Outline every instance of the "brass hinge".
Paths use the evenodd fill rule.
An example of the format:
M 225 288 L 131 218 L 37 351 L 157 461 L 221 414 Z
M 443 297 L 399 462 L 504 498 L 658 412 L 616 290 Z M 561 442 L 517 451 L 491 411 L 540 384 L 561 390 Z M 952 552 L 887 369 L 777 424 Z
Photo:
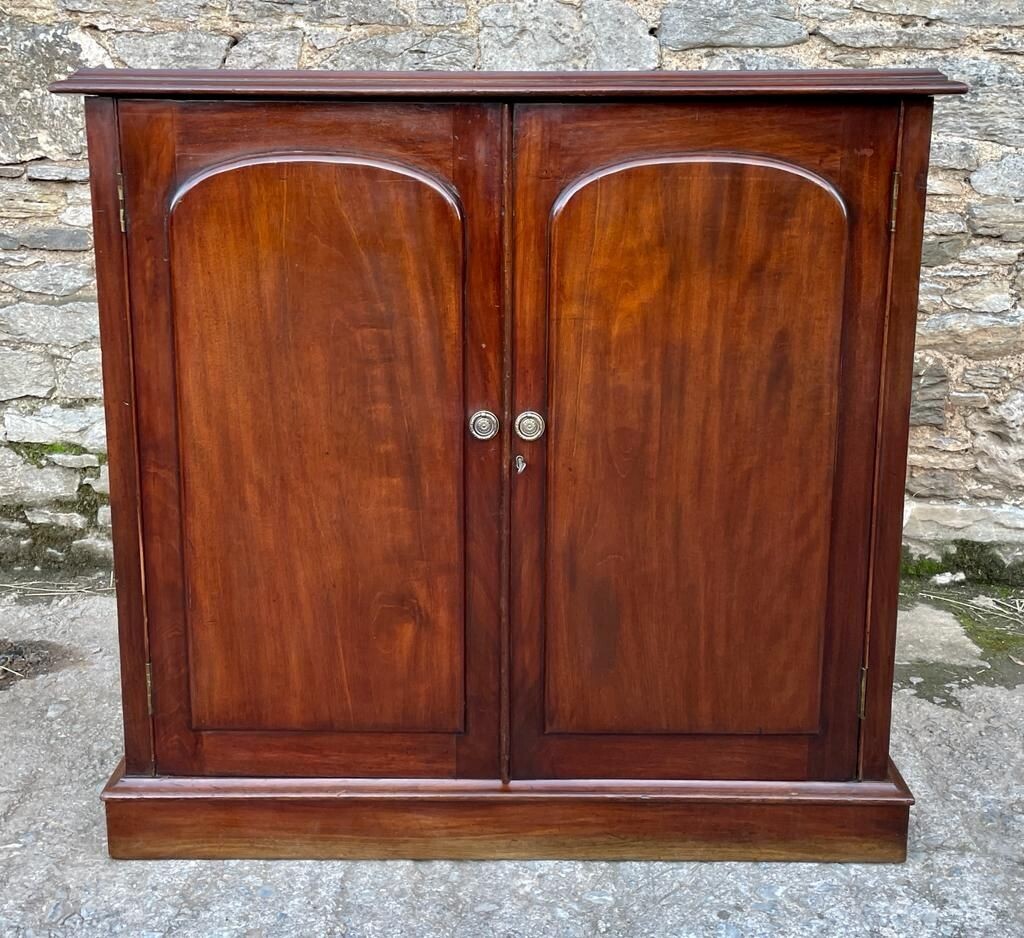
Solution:
M 117 174 L 117 191 L 119 211 L 119 218 L 120 230 L 122 233 L 126 232 L 126 216 L 124 190 L 123 177 L 119 171 Z
M 889 228 L 890 232 L 895 232 L 897 223 L 897 211 L 900 187 L 901 176 L 901 172 L 897 170 L 893 174 L 891 187 L 890 206 L 890 223 Z
M 153 702 L 152 679 L 152 667 L 151 662 L 146 662 L 145 667 L 145 676 L 147 700 L 147 713 L 152 716 L 154 712 Z
M 859 720 L 864 720 L 866 716 L 866 705 L 867 683 L 868 668 L 863 666 L 860 670 L 860 682 L 859 691 L 858 714 Z

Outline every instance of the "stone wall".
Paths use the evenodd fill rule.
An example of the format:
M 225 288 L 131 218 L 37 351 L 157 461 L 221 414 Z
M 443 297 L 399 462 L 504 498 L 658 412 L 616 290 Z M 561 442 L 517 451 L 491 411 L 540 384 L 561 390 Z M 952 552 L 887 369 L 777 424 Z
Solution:
M 929 196 L 908 485 L 907 542 L 920 551 L 935 550 L 956 538 L 994 543 L 1005 556 L 1024 556 L 1024 271 L 1024 0 L 461 0 L 0 0 L 0 368 L 0 554 L 9 562 L 18 557 L 42 562 L 107 555 L 109 519 L 87 181 L 80 100 L 46 95 L 45 84 L 80 66 L 383 69 L 633 69 L 935 66 L 972 85 L 969 97 L 938 102 Z

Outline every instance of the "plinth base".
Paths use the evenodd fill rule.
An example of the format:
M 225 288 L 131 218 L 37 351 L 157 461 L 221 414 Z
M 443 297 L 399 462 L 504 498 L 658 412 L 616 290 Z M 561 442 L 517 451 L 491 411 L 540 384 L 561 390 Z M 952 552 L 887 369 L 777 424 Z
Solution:
M 169 777 L 127 777 L 119 766 L 104 791 L 110 856 L 119 858 L 569 859 L 738 860 L 897 862 L 905 860 L 908 816 L 914 798 L 891 762 L 888 780 L 851 782 L 544 780 L 501 782 L 439 779 L 314 779 Z

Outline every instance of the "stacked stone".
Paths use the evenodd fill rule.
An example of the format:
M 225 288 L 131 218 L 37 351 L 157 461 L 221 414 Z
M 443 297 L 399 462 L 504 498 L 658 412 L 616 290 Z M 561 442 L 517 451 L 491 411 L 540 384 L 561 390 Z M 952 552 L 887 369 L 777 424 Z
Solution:
M 80 101 L 46 95 L 45 84 L 81 66 L 378 69 L 634 69 L 858 67 L 936 67 L 973 86 L 967 97 L 938 101 L 927 221 L 908 481 L 907 541 L 919 552 L 936 552 L 957 538 L 991 543 L 1009 560 L 1024 555 L 1024 189 L 1024 0 L 440 0 L 0 0 L 0 360 L 0 557 L 43 563 L 107 555 L 109 518 L 87 183 Z

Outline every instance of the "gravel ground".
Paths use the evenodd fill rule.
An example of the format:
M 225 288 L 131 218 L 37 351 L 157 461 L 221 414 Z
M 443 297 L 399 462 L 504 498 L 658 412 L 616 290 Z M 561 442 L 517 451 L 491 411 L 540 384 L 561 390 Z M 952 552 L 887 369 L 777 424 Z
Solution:
M 907 588 L 902 616 L 893 752 L 919 802 L 912 813 L 910 860 L 904 866 L 619 862 L 115 862 L 106 857 L 99 791 L 120 755 L 114 598 L 96 578 L 41 591 L 94 588 L 64 596 L 40 595 L 40 587 L 5 588 L 0 603 L 0 640 L 48 652 L 27 675 L 0 684 L 0 818 L 0 935 L 265 936 L 545 936 L 605 935 L 671 936 L 1019 936 L 1024 934 L 1024 668 L 1024 629 L 1012 616 L 1013 598 L 995 594 L 1002 607 L 968 589 L 936 595 L 916 584 Z

